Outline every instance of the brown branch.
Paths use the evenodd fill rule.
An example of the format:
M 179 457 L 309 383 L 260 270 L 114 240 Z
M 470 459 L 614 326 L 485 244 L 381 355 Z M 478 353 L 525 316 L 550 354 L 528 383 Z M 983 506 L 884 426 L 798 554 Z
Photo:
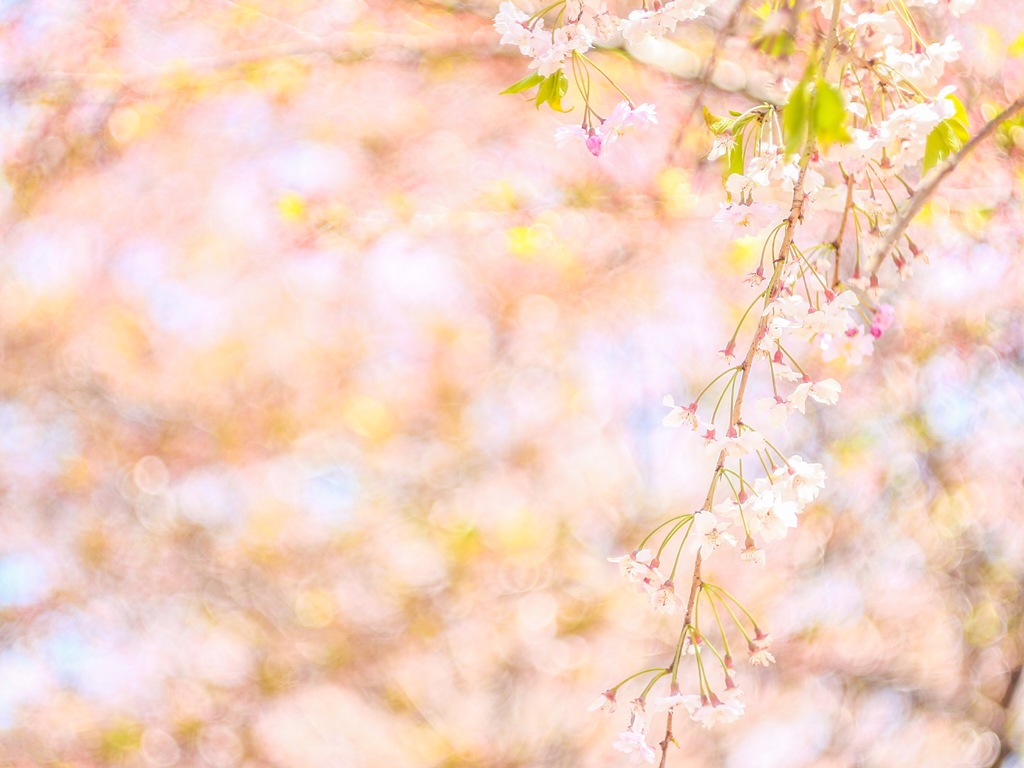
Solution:
M 832 289 L 835 290 L 840 282 L 839 271 L 841 256 L 841 249 L 847 221 L 852 208 L 853 194 L 853 178 L 852 174 L 846 174 L 847 192 L 845 204 L 836 238 L 833 242 L 835 253 L 835 257 L 834 272 L 832 280 Z
M 667 715 L 665 738 L 661 741 L 659 745 L 661 749 L 661 756 L 658 768 L 666 768 L 667 761 L 668 747 L 670 743 L 674 743 L 674 736 L 672 730 L 673 711 L 670 709 Z
M 127 88 L 143 87 L 182 73 L 195 74 L 211 74 L 241 66 L 286 58 L 324 56 L 339 64 L 373 60 L 380 60 L 397 63 L 418 62 L 428 55 L 464 54 L 475 47 L 449 39 L 425 44 L 418 37 L 380 33 L 379 42 L 355 47 L 344 37 L 317 43 L 306 41 L 269 45 L 226 53 L 222 55 L 196 58 L 166 66 L 156 67 L 148 71 L 104 72 L 42 71 L 0 79 L 0 88 L 18 90 L 63 86 Z M 502 56 L 507 53 L 487 46 L 475 46 L 486 51 L 488 56 Z
M 911 197 L 871 259 L 870 275 L 876 275 L 886 257 L 926 202 L 934 193 L 945 178 L 969 155 L 1003 123 L 1024 108 L 1024 96 L 1021 96 L 1001 113 L 990 121 L 954 155 L 934 168 L 926 177 L 923 183 Z
M 727 38 L 733 33 L 742 12 L 750 0 L 740 0 L 716 35 L 712 49 L 697 79 L 697 92 L 693 99 L 693 103 L 685 118 L 680 122 L 670 145 L 674 150 L 682 144 L 684 135 L 694 116 L 702 106 L 705 93 L 710 85 L 719 54 Z
M 702 558 L 701 551 L 698 550 L 695 560 L 693 573 L 686 610 L 675 657 L 672 664 L 672 678 L 674 683 L 678 673 L 678 669 L 681 651 L 686 630 L 691 624 L 692 616 L 697 594 L 701 585 L 701 572 Z M 667 716 L 665 738 L 660 742 L 661 754 L 659 768 L 665 768 L 667 761 L 668 745 L 675 742 L 672 730 L 673 711 L 670 709 Z M 708 495 L 713 494 L 714 482 Z

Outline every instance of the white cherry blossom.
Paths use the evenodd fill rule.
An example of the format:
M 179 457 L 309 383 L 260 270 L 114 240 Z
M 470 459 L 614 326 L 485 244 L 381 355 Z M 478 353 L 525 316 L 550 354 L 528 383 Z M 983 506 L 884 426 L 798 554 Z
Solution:
M 674 399 L 671 395 L 666 395 L 663 399 L 663 405 L 671 409 L 669 413 L 664 416 L 662 424 L 667 427 L 678 427 L 684 425 L 696 430 L 698 426 L 698 421 L 696 415 L 696 402 L 684 408 L 675 404 Z
M 744 712 L 744 705 L 740 697 L 739 689 L 733 689 L 734 693 L 726 692 L 721 699 L 713 693 L 709 701 L 691 714 L 691 719 L 701 724 L 704 728 L 709 729 L 719 723 L 731 723 L 738 719 Z
M 646 733 L 628 729 L 619 735 L 618 740 L 613 744 L 613 748 L 630 756 L 632 764 L 647 763 L 655 763 L 655 753 L 653 749 L 646 741 Z
M 797 527 L 797 515 L 800 510 L 795 502 L 787 500 L 762 478 L 755 485 L 756 494 L 743 506 L 751 532 L 758 533 L 767 541 L 780 540 L 786 536 L 789 529 Z
M 714 513 L 706 510 L 697 513 L 694 517 L 694 524 L 696 531 L 700 537 L 702 551 L 705 557 L 710 556 L 716 549 L 724 544 L 735 546 L 737 542 L 736 538 L 726 530 L 732 523 L 728 520 L 719 520 Z
M 836 404 L 842 389 L 841 385 L 837 380 L 830 378 L 817 382 L 807 381 L 799 384 L 789 398 L 793 408 L 801 413 L 805 413 L 807 397 L 821 404 L 832 405 Z
M 730 239 L 761 234 L 764 230 L 779 222 L 782 218 L 782 212 L 778 205 L 768 203 L 730 203 L 721 205 L 720 209 L 712 219 L 713 223 L 719 225 L 727 234 Z

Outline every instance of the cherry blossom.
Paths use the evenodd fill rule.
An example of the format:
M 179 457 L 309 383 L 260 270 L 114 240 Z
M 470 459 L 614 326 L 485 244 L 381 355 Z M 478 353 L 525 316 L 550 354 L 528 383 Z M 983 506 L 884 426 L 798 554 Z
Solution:
M 768 650 L 771 640 L 770 635 L 764 634 L 758 629 L 754 638 L 749 641 L 748 646 L 750 653 L 750 664 L 757 666 L 768 666 L 776 661 L 774 655 Z
M 817 382 L 806 381 L 800 384 L 789 397 L 793 408 L 801 413 L 805 413 L 807 397 L 821 404 L 835 405 L 842 390 L 841 384 L 834 379 L 830 378 Z
M 718 439 L 710 428 L 705 436 L 705 452 L 709 455 L 723 451 L 730 457 L 738 458 L 755 453 L 765 448 L 765 442 L 764 437 L 753 429 L 747 429 L 739 430 L 734 427 L 730 427 L 725 436 Z
M 731 203 L 723 204 L 719 211 L 713 218 L 713 222 L 721 227 L 730 239 L 743 236 L 754 236 L 760 234 L 766 229 L 779 221 L 782 215 L 779 206 L 769 203 L 752 203 L 742 204 Z
M 596 698 L 588 707 L 588 711 L 601 711 L 609 713 L 614 713 L 616 706 L 616 696 L 614 690 L 608 690 Z
M 798 503 L 787 500 L 763 479 L 754 484 L 757 494 L 743 507 L 749 513 L 747 519 L 752 533 L 759 533 L 767 541 L 775 541 L 784 538 L 790 529 L 797 527 L 797 516 L 800 510 Z
M 665 415 L 662 421 L 663 425 L 669 427 L 677 427 L 685 425 L 696 431 L 698 424 L 696 413 L 697 404 L 693 403 L 686 407 L 676 405 L 671 395 L 666 395 L 663 399 L 663 405 L 671 409 L 669 413 Z
M 639 732 L 631 728 L 622 732 L 614 743 L 612 748 L 629 755 L 632 763 L 637 764 L 644 762 L 649 763 L 655 763 L 655 752 L 646 741 L 646 731 Z
M 699 723 L 706 729 L 710 729 L 715 725 L 720 723 L 725 724 L 735 722 L 744 712 L 745 706 L 741 699 L 741 693 L 739 689 L 724 692 L 721 698 L 712 692 L 707 703 L 691 713 L 691 719 Z
M 732 523 L 728 520 L 718 520 L 714 513 L 709 511 L 697 512 L 694 518 L 694 522 L 697 533 L 701 537 L 702 549 L 705 557 L 709 556 L 718 548 L 724 544 L 735 546 L 737 542 L 735 537 L 726 530 Z

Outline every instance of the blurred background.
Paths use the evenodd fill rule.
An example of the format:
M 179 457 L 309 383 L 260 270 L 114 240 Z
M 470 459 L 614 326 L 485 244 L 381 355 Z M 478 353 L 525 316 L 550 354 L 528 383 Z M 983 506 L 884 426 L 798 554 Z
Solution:
M 626 553 L 658 522 L 700 504 L 710 472 L 697 439 L 661 426 L 663 394 L 686 403 L 720 367 L 717 354 L 752 295 L 740 278 L 755 266 L 760 243 L 726 240 L 709 223 L 722 198 L 720 167 L 702 161 L 711 139 L 695 112 L 698 96 L 716 110 L 750 106 L 772 80 L 740 42 L 724 46 L 709 88 L 695 84 L 731 4 L 686 27 L 677 45 L 633 57 L 609 50 L 599 61 L 638 101 L 658 104 L 660 127 L 624 138 L 598 160 L 579 147 L 555 150 L 553 129 L 572 120 L 498 93 L 526 73 L 526 60 L 496 44 L 489 3 L 334 0 L 6 0 L 0 3 L 0 490 L 0 765 L 436 768 L 627 765 L 610 747 L 627 716 L 587 713 L 592 699 L 630 673 L 666 662 L 678 624 L 651 611 L 605 559 Z M 757 572 L 722 560 L 711 574 L 743 597 L 775 638 L 776 667 L 740 670 L 749 714 L 709 733 L 684 722 L 672 766 L 1014 766 L 1024 564 L 1024 343 L 1020 126 L 1009 126 L 938 194 L 916 234 L 932 262 L 891 295 L 898 321 L 861 369 L 829 371 L 844 382 L 841 403 L 775 435 L 783 450 L 826 465 L 827 491 Z M 966 49 L 951 77 L 977 123 L 1020 93 L 1023 22 L 1010 3 L 983 3 L 956 23 L 937 6 L 919 10 L 934 40 L 954 31 Z

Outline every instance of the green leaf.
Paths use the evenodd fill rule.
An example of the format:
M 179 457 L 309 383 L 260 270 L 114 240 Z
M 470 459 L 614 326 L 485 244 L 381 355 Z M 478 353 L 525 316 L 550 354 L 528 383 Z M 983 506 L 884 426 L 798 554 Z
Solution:
M 808 128 L 809 106 L 808 81 L 806 77 L 799 82 L 790 95 L 789 100 L 783 111 L 783 122 L 785 134 L 785 149 L 788 154 L 799 152 L 802 148 L 806 140 Z
M 954 132 L 961 142 L 966 142 L 970 138 L 969 127 L 969 119 L 965 109 L 961 101 L 950 93 L 946 98 L 953 103 L 955 109 L 955 113 L 952 117 L 948 119 Z
M 713 115 L 705 105 L 703 108 L 703 115 L 705 123 L 710 130 L 716 135 L 722 131 L 715 129 L 723 120 L 723 118 Z
M 923 172 L 927 172 L 953 154 L 959 151 L 970 137 L 969 126 L 969 118 L 961 101 L 950 93 L 946 98 L 954 105 L 954 115 L 940 122 L 929 134 L 926 140 L 926 148 L 923 160 Z
M 529 89 L 543 82 L 544 77 L 536 73 L 532 73 L 502 91 L 500 95 L 518 93 Z
M 535 99 L 535 103 L 538 110 L 541 105 L 549 100 L 557 85 L 557 80 L 554 74 L 544 78 L 540 84 Z
M 942 136 L 937 127 L 928 135 L 926 142 L 926 147 L 923 162 L 923 172 L 926 173 L 938 163 L 940 159 L 948 154 L 948 149 L 944 144 Z
M 550 77 L 555 78 L 555 84 L 550 95 L 547 100 L 548 104 L 553 110 L 564 113 L 572 110 L 573 108 L 567 110 L 562 107 L 561 100 L 568 91 L 568 81 L 564 72 L 560 70 Z
M 962 142 L 950 123 L 953 117 L 939 123 L 929 134 L 926 140 L 926 148 L 923 163 L 923 172 L 926 173 L 939 163 L 961 148 Z
M 734 173 L 742 175 L 745 169 L 745 165 L 743 151 L 743 136 L 739 135 L 735 137 L 735 142 L 726 155 L 726 161 L 725 178 Z
M 842 143 L 851 140 L 846 126 L 847 112 L 845 102 L 839 89 L 820 77 L 816 80 L 813 101 L 812 125 L 815 137 L 822 146 L 827 147 L 834 143 Z
M 790 56 L 795 50 L 795 38 L 787 31 L 780 32 L 758 37 L 754 41 L 757 48 L 769 56 L 780 57 Z

